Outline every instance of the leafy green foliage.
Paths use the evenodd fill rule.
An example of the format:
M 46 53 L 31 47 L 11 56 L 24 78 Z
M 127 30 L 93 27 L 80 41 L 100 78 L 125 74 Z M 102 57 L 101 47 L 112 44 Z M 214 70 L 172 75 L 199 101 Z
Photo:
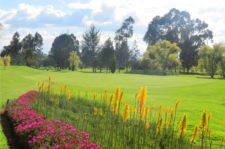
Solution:
M 105 68 L 106 66 L 107 71 L 109 69 L 112 63 L 114 54 L 114 50 L 113 43 L 110 38 L 106 40 L 102 48 L 101 49 L 100 54 L 99 52 L 100 56 L 100 62 Z
M 92 66 L 93 70 L 93 72 L 96 72 L 97 62 L 98 61 L 97 56 L 97 52 L 98 46 L 100 39 L 100 31 L 93 25 L 91 25 L 88 31 L 87 31 L 83 34 L 82 49 L 81 55 L 81 59 L 83 63 L 84 67 L 88 67 Z
M 7 56 L 0 57 L 0 67 L 1 65 L 5 66 L 9 66 L 11 62 L 11 57 L 9 55 L 5 55 Z
M 70 51 L 68 62 L 69 60 L 70 69 L 73 71 L 78 67 L 80 63 L 80 59 L 76 51 L 72 51 L 71 53 Z
M 133 25 L 135 22 L 134 20 L 131 16 L 124 20 L 125 21 L 121 24 L 123 25 L 116 31 L 115 40 L 115 50 L 117 63 L 119 70 L 122 68 L 128 67 L 128 63 L 130 55 L 128 44 L 128 39 L 132 37 L 133 35 Z
M 25 61 L 27 66 L 38 66 L 39 64 L 39 60 L 38 60 L 42 55 L 42 50 L 43 40 L 42 36 L 38 33 L 35 33 L 35 34 L 33 37 L 32 34 L 29 34 L 23 38 L 21 42 L 22 46 L 22 54 L 24 55 Z
M 150 69 L 153 70 L 160 70 L 164 72 L 171 69 L 175 69 L 179 66 L 179 62 L 178 55 L 180 51 L 180 48 L 174 43 L 172 43 L 168 41 L 161 41 L 161 42 L 154 44 L 156 45 L 149 46 L 148 50 L 147 51 L 144 55 L 144 61 L 146 61 L 147 62 Z
M 190 15 L 188 12 L 184 11 L 180 11 L 174 8 L 167 13 L 163 16 L 162 17 L 158 16 L 154 17 L 152 21 L 150 23 L 144 37 L 144 41 L 150 45 L 157 43 L 159 41 L 163 40 L 167 40 L 171 42 L 175 42 L 181 49 L 180 57 L 182 66 L 188 71 L 192 66 L 196 66 L 198 61 L 197 53 L 197 49 L 202 45 L 203 45 L 205 41 L 210 40 L 213 38 L 212 31 L 208 29 L 208 24 L 205 23 L 205 22 L 198 19 L 191 19 Z
M 115 73 L 116 69 L 116 58 L 114 53 L 112 60 L 111 66 L 110 67 L 111 73 Z
M 216 73 L 219 67 L 219 63 L 223 71 L 223 66 L 224 56 L 223 58 L 224 50 L 224 46 L 223 46 L 220 44 L 214 44 L 213 47 L 211 47 L 207 45 L 202 46 L 199 50 L 199 67 L 205 70 L 211 77 L 212 78 L 214 78 L 214 76 Z
M 62 68 L 70 67 L 69 66 L 69 61 L 68 63 L 69 53 L 72 51 L 77 51 L 75 52 L 79 53 L 79 42 L 73 34 L 61 34 L 61 35 L 55 38 L 55 40 L 54 40 L 49 54 L 51 58 L 53 58 L 56 63 L 56 66 Z

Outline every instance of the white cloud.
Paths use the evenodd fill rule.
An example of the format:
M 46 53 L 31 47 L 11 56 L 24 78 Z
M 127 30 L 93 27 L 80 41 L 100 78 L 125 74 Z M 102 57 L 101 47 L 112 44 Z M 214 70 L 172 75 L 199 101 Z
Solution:
M 6 30 L 10 29 L 9 21 L 16 17 L 23 17 L 26 19 L 34 19 L 42 14 L 46 14 L 50 16 L 63 17 L 69 15 L 68 11 L 75 14 L 80 10 L 91 10 L 91 15 L 85 14 L 86 16 L 79 22 L 84 26 L 80 26 L 80 28 L 74 28 L 70 26 L 57 26 L 54 24 L 45 24 L 40 30 L 43 31 L 44 43 L 47 44 L 46 49 L 49 49 L 53 40 L 52 38 L 59 34 L 64 33 L 69 31 L 74 33 L 78 38 L 78 39 L 82 39 L 82 34 L 85 30 L 85 27 L 90 26 L 90 24 L 94 24 L 97 26 L 101 26 L 113 28 L 120 25 L 125 18 L 129 16 L 133 16 L 135 20 L 134 35 L 131 41 L 136 40 L 139 47 L 143 52 L 146 48 L 146 45 L 142 39 L 149 23 L 157 14 L 161 16 L 168 12 L 172 8 L 176 8 L 180 10 L 184 10 L 189 12 L 192 18 L 198 18 L 204 21 L 209 24 L 209 28 L 213 31 L 214 37 L 214 42 L 225 42 L 225 9 L 224 0 L 208 1 L 199 0 L 195 1 L 185 0 L 174 0 L 170 1 L 166 0 L 102 0 L 90 0 L 86 2 L 80 1 L 82 0 L 69 3 L 65 0 L 61 0 L 61 4 L 60 8 L 65 8 L 64 11 L 58 9 L 58 6 L 46 5 L 40 6 L 36 6 L 28 4 L 23 3 L 18 5 L 18 8 L 11 9 L 7 10 L 0 10 L 0 21 L 3 25 Z M 102 36 L 101 39 L 101 43 L 109 37 L 113 38 L 116 29 L 110 29 L 110 31 L 101 31 Z M 6 41 L 5 37 L 9 37 L 5 33 L 3 41 Z M 40 31 L 37 28 L 36 29 L 32 29 L 33 32 L 35 30 Z M 101 17 L 100 21 L 98 19 Z M 17 15 L 20 14 L 21 16 Z
M 66 13 L 60 10 L 55 9 L 52 5 L 40 6 L 35 6 L 23 3 L 21 4 L 19 4 L 18 11 L 19 12 L 27 13 L 25 14 L 27 15 L 26 18 L 29 19 L 33 19 L 37 17 L 38 16 L 43 13 L 44 14 L 46 14 L 58 17 L 63 17 L 67 14 Z
M 85 9 L 92 10 L 93 13 L 97 13 L 102 11 L 102 5 L 101 1 L 99 4 L 98 0 L 97 1 L 95 0 L 90 0 L 89 2 L 85 3 L 76 2 L 70 3 L 69 2 L 68 7 L 72 9 L 79 10 Z
M 168 12 L 172 8 L 176 8 L 180 10 L 184 10 L 189 12 L 192 18 L 198 18 L 204 21 L 209 24 L 209 28 L 213 31 L 215 39 L 214 41 L 217 42 L 221 41 L 225 42 L 225 36 L 221 37 L 221 33 L 224 33 L 223 29 L 225 25 L 225 5 L 223 0 L 211 1 L 199 0 L 195 1 L 185 0 L 175 0 L 171 1 L 165 0 L 125 0 L 91 0 L 85 3 L 81 2 L 74 2 L 67 5 L 71 8 L 78 9 L 87 9 L 92 10 L 92 16 L 99 15 L 100 13 L 104 14 L 105 12 L 107 8 L 112 8 L 111 14 L 105 14 L 106 15 L 113 15 L 113 21 L 112 19 L 113 24 L 116 23 L 120 23 L 127 17 L 131 15 L 135 18 L 136 24 L 140 28 L 146 28 L 146 31 L 149 23 L 157 14 L 161 16 Z M 87 18 L 87 23 L 90 22 Z M 144 33 L 141 34 L 144 36 Z
M 110 21 L 102 21 L 104 22 L 94 20 L 89 18 L 88 16 L 84 16 L 84 18 L 82 20 L 82 24 L 86 25 L 84 26 L 89 26 L 93 24 L 93 25 L 100 26 L 110 25 L 113 23 Z

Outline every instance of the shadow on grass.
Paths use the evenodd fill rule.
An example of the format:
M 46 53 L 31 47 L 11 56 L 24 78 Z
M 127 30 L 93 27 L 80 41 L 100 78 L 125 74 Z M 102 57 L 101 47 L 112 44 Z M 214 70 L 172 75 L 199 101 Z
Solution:
M 204 79 L 213 80 L 225 80 L 225 78 L 218 77 L 214 78 L 209 77 L 211 76 L 203 75 L 198 75 L 200 76 L 196 76 L 196 78 Z

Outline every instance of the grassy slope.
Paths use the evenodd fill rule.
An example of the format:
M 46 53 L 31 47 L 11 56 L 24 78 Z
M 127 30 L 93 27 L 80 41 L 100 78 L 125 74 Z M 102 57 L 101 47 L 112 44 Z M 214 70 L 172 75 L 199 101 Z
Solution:
M 199 123 L 202 111 L 206 110 L 212 112 L 212 120 L 210 124 L 212 129 L 212 133 L 216 136 L 225 136 L 225 127 L 224 123 L 225 111 L 225 80 L 214 79 L 210 79 L 207 77 L 182 75 L 174 76 L 152 76 L 146 75 L 124 74 L 97 73 L 95 74 L 91 73 L 71 72 L 63 71 L 63 72 L 39 70 L 34 69 L 22 66 L 11 66 L 5 70 L 0 66 L 0 105 L 4 104 L 7 98 L 15 98 L 24 92 L 31 89 L 37 89 L 37 81 L 45 79 L 50 72 L 57 84 L 65 84 L 72 88 L 74 92 L 88 90 L 90 93 L 95 91 L 100 93 L 106 90 L 113 92 L 116 87 L 120 87 L 124 92 L 124 100 L 134 104 L 134 96 L 139 87 L 144 86 L 148 86 L 148 99 L 147 103 L 157 107 L 160 103 L 165 107 L 174 105 L 176 99 L 181 99 L 182 103 L 179 108 L 178 117 L 182 117 L 183 113 L 188 113 L 188 123 L 190 128 Z

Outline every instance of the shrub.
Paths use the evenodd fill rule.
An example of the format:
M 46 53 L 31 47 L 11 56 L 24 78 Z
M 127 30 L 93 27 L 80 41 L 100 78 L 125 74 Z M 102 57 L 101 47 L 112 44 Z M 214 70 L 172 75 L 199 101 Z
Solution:
M 64 123 L 59 120 L 47 120 L 41 115 L 36 112 L 31 106 L 34 101 L 37 97 L 39 93 L 35 91 L 31 91 L 21 96 L 15 101 L 11 103 L 7 107 L 7 111 L 10 118 L 14 126 L 15 132 L 23 142 L 28 144 L 29 148 L 37 149 L 38 148 L 46 148 L 59 149 L 63 148 L 67 149 L 71 148 L 94 149 L 101 149 L 101 147 L 97 145 L 92 143 L 89 139 L 89 134 L 86 132 L 81 132 L 75 128 L 71 125 Z

